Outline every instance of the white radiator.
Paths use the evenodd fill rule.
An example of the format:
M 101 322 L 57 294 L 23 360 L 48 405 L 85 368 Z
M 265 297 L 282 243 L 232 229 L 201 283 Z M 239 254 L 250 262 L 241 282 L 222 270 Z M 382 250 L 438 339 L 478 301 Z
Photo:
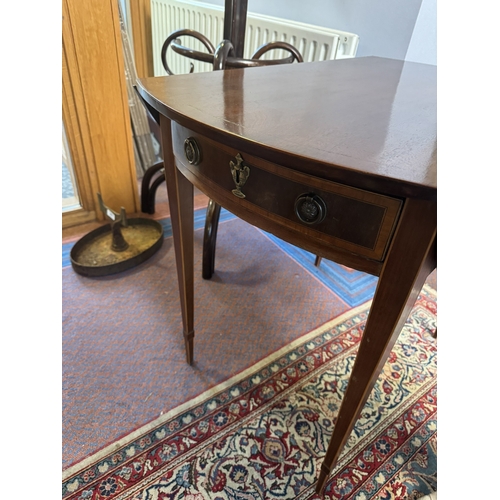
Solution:
M 357 35 L 350 33 L 248 12 L 245 36 L 244 58 L 249 58 L 263 44 L 274 41 L 283 41 L 292 44 L 301 54 L 305 62 L 355 57 L 359 40 Z M 215 47 L 223 40 L 224 11 L 223 7 L 195 1 L 167 0 L 151 0 L 151 13 L 154 71 L 155 76 L 166 75 L 161 60 L 161 48 L 167 37 L 173 32 L 180 29 L 192 29 L 205 35 Z M 174 74 L 188 73 L 192 62 L 195 72 L 212 71 L 210 64 L 193 60 L 174 53 L 170 46 L 167 53 L 167 62 Z M 206 48 L 199 41 L 192 37 L 180 37 L 181 43 L 191 49 L 206 52 Z M 263 55 L 263 59 L 288 57 L 289 53 L 279 50 L 273 50 Z

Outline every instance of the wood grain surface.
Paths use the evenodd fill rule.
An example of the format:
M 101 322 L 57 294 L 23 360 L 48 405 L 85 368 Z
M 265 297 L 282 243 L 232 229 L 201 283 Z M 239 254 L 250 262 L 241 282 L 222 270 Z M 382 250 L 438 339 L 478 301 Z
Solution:
M 314 175 L 390 195 L 435 198 L 437 185 L 436 180 L 436 67 L 428 65 L 374 57 L 286 65 L 278 67 L 239 69 L 211 73 L 140 79 L 140 94 L 160 112 L 179 123 L 226 145 L 258 155 L 267 160 L 285 162 L 286 166 Z

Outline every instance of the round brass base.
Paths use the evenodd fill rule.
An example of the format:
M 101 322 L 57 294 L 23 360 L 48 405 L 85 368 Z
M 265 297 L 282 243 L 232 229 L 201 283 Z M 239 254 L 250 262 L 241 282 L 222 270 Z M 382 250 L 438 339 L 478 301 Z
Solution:
M 129 244 L 124 251 L 116 251 L 112 249 L 112 232 L 110 224 L 92 231 L 77 241 L 70 252 L 70 256 L 73 269 L 79 274 L 86 276 L 104 276 L 118 273 L 132 268 L 147 260 L 162 247 L 163 240 L 163 229 L 160 223 L 151 219 L 134 218 L 126 220 L 129 224 L 125 227 L 121 227 L 121 232 L 125 241 Z

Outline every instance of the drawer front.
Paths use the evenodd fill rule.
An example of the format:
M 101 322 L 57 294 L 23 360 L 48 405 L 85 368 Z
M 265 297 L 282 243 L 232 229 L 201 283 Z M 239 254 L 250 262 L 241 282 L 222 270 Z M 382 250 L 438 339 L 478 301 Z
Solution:
M 226 192 L 227 196 L 241 205 L 259 210 L 286 226 L 348 252 L 379 261 L 383 260 L 389 242 L 395 227 L 402 204 L 400 200 L 310 176 L 238 151 L 215 142 L 176 124 L 173 124 L 173 144 L 176 160 L 202 182 L 217 186 Z

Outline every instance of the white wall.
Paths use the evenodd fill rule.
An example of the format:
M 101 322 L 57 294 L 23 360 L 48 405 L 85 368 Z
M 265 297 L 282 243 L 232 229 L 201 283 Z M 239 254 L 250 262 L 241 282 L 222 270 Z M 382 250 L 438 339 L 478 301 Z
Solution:
M 248 0 L 248 11 L 351 32 L 361 36 L 357 56 L 365 56 L 372 55 L 397 59 L 405 59 L 412 36 L 422 0 L 266 0 Z M 224 7 L 224 0 L 201 0 L 220 6 Z M 428 22 L 429 12 L 421 18 L 423 23 Z M 435 0 L 423 0 L 427 2 L 435 2 Z M 418 43 L 417 37 L 414 43 Z
M 406 56 L 406 60 L 428 64 L 437 65 L 437 0 L 422 0 L 422 4 L 420 10 Z

